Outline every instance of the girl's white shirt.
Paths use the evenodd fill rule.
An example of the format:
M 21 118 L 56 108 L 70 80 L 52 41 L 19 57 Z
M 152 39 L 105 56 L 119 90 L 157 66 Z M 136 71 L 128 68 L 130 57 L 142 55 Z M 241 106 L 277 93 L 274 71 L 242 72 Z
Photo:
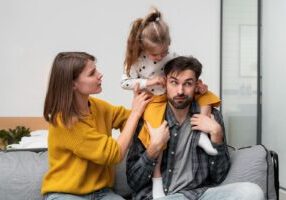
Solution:
M 140 86 L 140 89 L 146 89 L 155 95 L 160 95 L 165 93 L 166 92 L 165 88 L 160 85 L 157 85 L 148 87 L 146 86 L 147 80 L 152 78 L 156 76 L 164 76 L 164 67 L 167 62 L 172 59 L 178 56 L 177 55 L 176 53 L 168 53 L 162 60 L 158 62 L 150 60 L 146 55 L 142 54 L 139 57 L 137 62 L 131 66 L 130 71 L 130 76 L 127 75 L 125 71 L 123 75 L 122 76 L 121 82 L 121 86 L 123 89 L 132 90 L 137 82 Z

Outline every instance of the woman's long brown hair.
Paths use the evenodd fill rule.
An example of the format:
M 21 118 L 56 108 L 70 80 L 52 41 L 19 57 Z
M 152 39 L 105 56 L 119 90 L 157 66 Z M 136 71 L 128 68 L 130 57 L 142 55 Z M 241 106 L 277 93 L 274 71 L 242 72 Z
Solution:
M 77 78 L 84 68 L 89 60 L 95 61 L 95 57 L 91 55 L 84 52 L 60 52 L 55 58 L 51 68 L 50 77 L 44 105 L 44 110 L 43 114 L 46 121 L 56 126 L 57 124 L 57 116 L 60 115 L 63 123 L 66 127 L 70 124 L 73 117 L 81 118 L 81 113 L 76 104 L 73 93 L 73 81 Z

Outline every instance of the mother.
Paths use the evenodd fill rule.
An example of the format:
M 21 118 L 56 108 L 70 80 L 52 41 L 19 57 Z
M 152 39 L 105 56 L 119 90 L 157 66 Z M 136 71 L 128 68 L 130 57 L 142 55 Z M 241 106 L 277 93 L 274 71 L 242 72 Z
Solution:
M 143 92 L 139 93 L 135 88 L 132 106 L 132 110 L 130 111 L 121 106 L 114 106 L 102 100 L 89 96 L 92 94 L 97 94 L 101 92 L 102 75 L 97 69 L 94 56 L 83 52 L 62 52 L 55 57 L 51 71 L 49 84 L 46 96 L 44 108 L 44 117 L 49 123 L 48 151 L 49 169 L 43 180 L 41 191 L 47 200 L 58 199 L 80 200 L 81 199 L 124 199 L 112 191 L 114 179 L 114 165 L 118 163 L 124 158 L 136 127 L 137 123 L 150 99 L 149 95 Z M 120 128 L 122 131 L 117 141 L 111 137 L 112 128 Z

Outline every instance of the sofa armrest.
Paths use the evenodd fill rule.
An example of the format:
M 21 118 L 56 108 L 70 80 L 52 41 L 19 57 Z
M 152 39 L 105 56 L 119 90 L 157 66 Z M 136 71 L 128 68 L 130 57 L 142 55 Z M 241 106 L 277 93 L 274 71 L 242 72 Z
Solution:
M 274 171 L 274 183 L 277 196 L 277 200 L 279 200 L 279 189 L 280 185 L 279 180 L 279 160 L 278 155 L 275 151 L 271 150 L 269 151 L 270 153 L 273 165 Z
M 270 153 L 263 145 L 257 145 L 249 147 L 243 148 L 230 152 L 231 158 L 231 167 L 227 176 L 225 180 L 223 181 L 222 185 L 238 182 L 251 182 L 256 184 L 260 186 L 264 193 L 266 199 L 277 199 L 275 184 L 274 168 Z

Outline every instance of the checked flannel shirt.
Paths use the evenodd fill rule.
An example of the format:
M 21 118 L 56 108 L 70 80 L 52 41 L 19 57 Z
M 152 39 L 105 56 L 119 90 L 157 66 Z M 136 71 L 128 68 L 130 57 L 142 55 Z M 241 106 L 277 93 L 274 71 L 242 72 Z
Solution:
M 213 143 L 213 146 L 218 150 L 218 155 L 212 156 L 207 155 L 201 148 L 197 146 L 199 138 L 199 134 L 194 134 L 198 131 L 192 131 L 193 133 L 191 141 L 192 151 L 190 158 L 192 161 L 192 172 L 185 172 L 188 173 L 192 173 L 193 177 L 185 188 L 178 192 L 184 194 L 189 200 L 196 200 L 210 187 L 214 187 L 223 181 L 226 176 L 230 166 L 229 155 L 226 144 L 223 121 L 221 113 L 214 108 L 212 112 L 217 122 L 221 125 L 224 136 L 224 143 L 219 145 Z M 133 199 L 138 200 L 147 200 L 152 199 L 152 175 L 156 164 L 156 160 L 147 157 L 146 150 L 141 141 L 137 138 L 143 123 L 140 121 L 127 156 L 127 166 L 126 171 L 128 184 L 134 192 L 133 195 Z M 161 168 L 161 172 L 163 180 L 163 185 L 165 194 L 172 194 L 172 191 L 169 191 L 169 187 L 172 180 L 172 170 L 176 161 L 173 155 L 176 150 L 176 147 L 178 139 L 177 134 L 183 134 L 178 132 L 179 126 L 170 107 L 168 105 L 165 114 L 165 118 L 168 123 L 170 132 L 170 138 L 168 142 L 167 149 L 164 150 Z M 199 109 L 196 103 L 192 103 L 190 107 L 190 116 L 194 113 L 198 112 Z

